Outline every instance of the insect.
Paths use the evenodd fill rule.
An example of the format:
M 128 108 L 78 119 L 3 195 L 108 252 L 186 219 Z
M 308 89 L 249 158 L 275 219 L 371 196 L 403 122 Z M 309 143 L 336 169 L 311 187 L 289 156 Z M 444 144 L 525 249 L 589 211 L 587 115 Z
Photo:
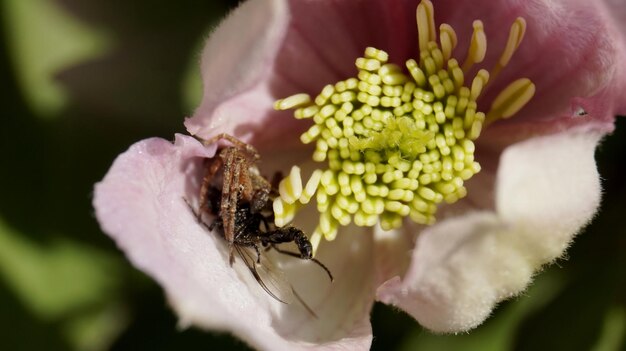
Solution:
M 269 198 L 271 187 L 270 183 L 259 174 L 256 164 L 260 158 L 258 151 L 251 145 L 243 142 L 229 134 L 221 133 L 212 138 L 202 141 L 204 145 L 209 145 L 223 139 L 229 141 L 233 146 L 221 148 L 216 157 L 208 159 L 205 164 L 206 168 L 200 191 L 199 199 L 201 207 L 197 215 L 199 220 L 203 211 L 209 210 L 203 207 L 208 206 L 207 199 L 209 192 L 209 187 L 216 183 L 221 174 L 221 185 L 219 208 L 211 208 L 209 213 L 219 216 L 223 223 L 224 237 L 229 245 L 229 259 L 231 266 L 234 261 L 233 250 L 233 244 L 235 240 L 235 214 L 239 203 L 249 203 L 253 213 L 265 210 L 271 205 Z
M 272 249 L 282 254 L 314 262 L 324 270 L 332 283 L 333 277 L 329 269 L 317 259 L 312 257 L 312 245 L 302 230 L 292 226 L 276 227 L 274 223 L 274 216 L 271 204 L 277 192 L 268 180 L 261 176 L 256 165 L 260 157 L 255 148 L 227 134 L 222 134 L 202 142 L 206 145 L 224 138 L 234 145 L 221 148 L 215 157 L 205 161 L 205 171 L 199 195 L 200 205 L 197 212 L 188 204 L 200 222 L 210 230 L 216 232 L 226 240 L 229 246 L 229 261 L 232 266 L 234 259 L 233 252 L 238 254 L 261 287 L 276 300 L 286 303 L 269 288 L 261 276 L 260 271 L 266 277 L 272 277 L 270 262 L 261 262 L 261 247 L 266 251 Z M 281 248 L 276 245 L 294 242 L 299 252 L 292 252 Z M 275 289 L 285 291 L 278 279 L 270 278 Z M 312 315 L 315 315 L 291 287 L 290 290 Z M 213 219 L 208 225 L 203 218 L 203 214 L 212 215 Z M 256 258 L 250 253 L 251 248 L 256 254 Z

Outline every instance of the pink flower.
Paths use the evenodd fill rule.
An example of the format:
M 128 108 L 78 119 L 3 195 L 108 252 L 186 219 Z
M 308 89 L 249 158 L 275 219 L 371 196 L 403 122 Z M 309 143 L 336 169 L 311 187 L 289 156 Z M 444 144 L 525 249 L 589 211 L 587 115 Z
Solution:
M 192 137 L 177 135 L 174 144 L 155 138 L 138 142 L 117 158 L 104 180 L 96 185 L 94 204 L 101 226 L 125 252 L 133 264 L 160 282 L 183 325 L 196 325 L 207 329 L 228 330 L 255 347 L 266 349 L 366 349 L 373 339 L 368 316 L 374 299 L 400 307 L 428 328 L 438 332 L 466 331 L 482 323 L 497 303 L 522 292 L 541 267 L 561 256 L 576 233 L 593 217 L 600 200 L 600 184 L 594 161 L 594 150 L 603 135 L 613 130 L 614 115 L 626 113 L 625 21 L 626 7 L 618 1 L 502 1 L 480 4 L 474 1 L 435 1 L 435 22 L 450 24 L 457 32 L 459 44 L 455 52 L 461 58 L 469 45 L 473 20 L 482 19 L 490 48 L 504 47 L 510 24 L 520 15 L 528 22 L 524 41 L 507 67 L 490 84 L 478 103 L 487 107 L 505 86 L 519 77 L 528 77 L 536 84 L 536 96 L 513 118 L 491 124 L 477 141 L 477 157 L 484 168 L 468 184 L 468 197 L 440 211 L 437 223 L 425 228 L 406 222 L 400 231 L 344 227 L 334 241 L 321 243 L 318 258 L 332 270 L 336 281 L 329 285 L 313 266 L 289 260 L 285 269 L 290 282 L 320 318 L 316 318 L 294 305 L 285 306 L 266 295 L 242 265 L 229 266 L 224 240 L 200 227 L 182 198 L 196 198 L 201 177 L 201 159 L 214 156 L 216 147 L 204 147 Z M 310 124 L 271 109 L 275 100 L 302 91 L 315 94 L 325 85 L 354 75 L 354 61 L 368 45 L 387 51 L 393 63 L 419 56 L 415 18 L 416 1 L 249 0 L 232 13 L 213 33 L 204 50 L 201 63 L 205 90 L 200 108 L 185 123 L 189 132 L 205 139 L 222 131 L 236 135 L 261 149 L 263 173 L 270 175 L 277 170 L 287 171 L 293 164 L 306 164 L 312 151 L 297 138 Z M 490 67 L 498 60 L 501 50 L 488 50 L 483 65 Z M 309 229 L 302 219 L 296 225 Z

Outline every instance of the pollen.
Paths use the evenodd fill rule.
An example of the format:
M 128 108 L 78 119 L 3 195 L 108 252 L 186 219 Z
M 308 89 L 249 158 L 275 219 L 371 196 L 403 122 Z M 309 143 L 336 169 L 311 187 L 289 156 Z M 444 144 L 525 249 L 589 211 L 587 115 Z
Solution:
M 302 177 L 300 169 L 295 165 L 279 186 L 279 195 L 274 202 L 275 223 L 280 227 L 292 221 L 299 210 L 314 199 L 320 216 L 318 225 L 310 238 L 315 250 L 322 238 L 332 242 L 341 227 L 351 224 L 368 227 L 379 225 L 384 231 L 400 227 L 407 218 L 418 224 L 430 225 L 434 223 L 437 209 L 442 203 L 453 204 L 467 195 L 465 184 L 482 168 L 475 158 L 475 143 L 485 126 L 498 120 L 511 117 L 523 108 L 534 95 L 535 85 L 526 77 L 512 82 L 498 94 L 490 109 L 484 112 L 478 108 L 479 98 L 489 84 L 512 59 L 524 36 L 527 22 L 522 18 L 516 19 L 510 29 L 508 40 L 498 61 L 490 70 L 475 66 L 482 63 L 487 53 L 487 39 L 482 21 L 475 19 L 468 51 L 461 65 L 453 55 L 458 39 L 454 29 L 448 24 L 441 24 L 437 34 L 433 6 L 430 0 L 422 0 L 416 9 L 419 57 L 407 60 L 402 66 L 389 62 L 390 57 L 385 51 L 371 47 L 366 48 L 363 56 L 355 60 L 356 76 L 324 87 L 314 99 L 303 92 L 277 101 L 274 107 L 279 110 L 294 109 L 295 119 L 312 119 L 313 125 L 299 137 L 302 143 L 315 145 L 312 160 L 325 165 L 313 171 L 306 182 Z

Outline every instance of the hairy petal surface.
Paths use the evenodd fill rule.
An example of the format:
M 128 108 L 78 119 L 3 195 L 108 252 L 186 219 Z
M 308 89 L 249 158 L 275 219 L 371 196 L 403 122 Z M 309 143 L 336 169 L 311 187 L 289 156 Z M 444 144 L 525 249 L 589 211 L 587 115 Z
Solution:
M 565 0 L 500 1 L 489 3 L 489 11 L 471 1 L 440 0 L 434 3 L 437 22 L 453 25 L 460 40 L 454 55 L 462 59 L 469 43 L 474 18 L 484 21 L 490 48 L 485 61 L 487 67 L 495 63 L 506 40 L 509 26 L 518 15 L 529 22 L 525 41 L 507 68 L 489 86 L 481 105 L 486 110 L 497 93 L 513 79 L 525 75 L 537 84 L 537 95 L 517 117 L 489 126 L 477 144 L 485 171 L 468 184 L 470 195 L 460 211 L 445 211 L 444 221 L 421 232 L 409 264 L 402 243 L 412 242 L 412 235 L 398 232 L 374 236 L 378 242 L 373 245 L 371 236 L 344 229 L 338 239 L 319 252 L 332 271 L 347 272 L 343 267 L 358 267 L 358 274 L 345 276 L 349 284 L 319 293 L 304 293 L 314 309 L 322 309 L 320 321 L 307 321 L 303 315 L 286 311 L 269 299 L 242 267 L 234 270 L 225 266 L 223 244 L 200 228 L 178 196 L 194 197 L 198 184 L 189 184 L 190 174 L 199 179 L 198 158 L 213 155 L 186 138 L 179 138 L 175 147 L 156 138 L 136 145 L 119 159 L 96 191 L 95 206 L 104 230 L 113 236 L 132 261 L 162 284 L 183 321 L 210 328 L 232 331 L 256 347 L 276 349 L 305 348 L 319 342 L 330 348 L 367 347 L 372 337 L 366 314 L 370 307 L 371 282 L 367 272 L 373 272 L 367 251 L 382 265 L 372 280 L 379 282 L 408 271 L 405 277 L 392 279 L 378 289 L 378 299 L 404 308 L 426 326 L 437 331 L 468 330 L 483 321 L 496 303 L 521 291 L 541 265 L 561 255 L 571 238 L 596 210 L 600 191 L 592 153 L 600 134 L 612 130 L 614 114 L 626 111 L 623 93 L 626 83 L 624 25 L 613 18 L 623 18 L 623 6 L 610 0 L 611 11 L 603 1 Z M 275 157 L 266 163 L 284 170 L 291 164 L 305 162 L 291 159 L 303 149 L 296 135 L 308 127 L 307 121 L 296 121 L 285 112 L 272 111 L 273 100 L 298 92 L 314 95 L 325 85 L 354 75 L 354 60 L 366 46 L 375 46 L 390 52 L 392 62 L 401 63 L 409 57 L 417 57 L 415 10 L 418 0 L 328 1 L 248 0 L 230 15 L 211 36 L 202 54 L 203 102 L 185 124 L 190 133 L 205 138 L 224 131 L 254 143 L 268 160 L 273 152 L 290 151 L 288 157 Z M 299 282 L 298 268 L 287 267 L 297 287 Z M 346 303 L 348 294 L 354 294 L 355 305 Z M 168 220 L 173 212 L 182 215 Z
M 228 263 L 228 251 L 223 239 L 199 224 L 183 198 L 195 203 L 203 172 L 201 159 L 214 156 L 215 147 L 205 147 L 193 138 L 177 135 L 175 144 L 156 138 L 141 141 L 119 156 L 104 179 L 95 187 L 94 206 L 103 230 L 113 238 L 135 266 L 152 277 L 165 289 L 170 303 L 177 313 L 183 326 L 192 324 L 203 328 L 230 331 L 253 346 L 263 349 L 280 350 L 309 349 L 314 346 L 324 349 L 366 349 L 371 343 L 371 328 L 369 322 L 369 313 L 373 299 L 373 282 L 371 278 L 371 238 L 358 232 L 345 236 L 334 245 L 320 248 L 320 258 L 334 273 L 337 283 L 330 283 L 324 272 L 310 262 L 303 262 L 296 259 L 272 256 L 277 265 L 283 264 L 288 281 L 320 318 L 315 318 L 294 300 L 288 305 L 283 305 L 264 292 L 238 257 L 232 269 Z M 342 255 L 332 253 L 337 249 Z
M 264 118 L 265 114 L 270 113 L 274 98 L 267 92 L 268 86 L 264 83 L 273 70 L 275 56 L 285 35 L 288 18 L 286 2 L 281 0 L 257 0 L 255 1 L 246 1 L 228 16 L 211 35 L 202 52 L 201 67 L 204 90 L 201 103 L 194 114 L 195 118 L 186 119 L 185 124 L 189 133 L 205 138 L 217 133 L 214 129 L 219 128 L 219 132 L 234 134 L 246 134 L 247 130 L 236 130 Z M 261 105 L 265 109 L 258 109 Z
M 599 204 L 600 186 L 594 159 L 594 151 L 601 134 L 578 130 L 560 134 L 533 138 L 510 147 L 503 154 L 498 172 L 496 212 L 474 212 L 447 219 L 423 231 L 418 239 L 411 266 L 403 279 L 396 277 L 378 288 L 378 297 L 381 301 L 401 307 L 413 316 L 423 325 L 437 332 L 458 332 L 476 327 L 487 317 L 497 303 L 522 291 L 531 280 L 533 273 L 562 254 L 575 234 L 592 218 Z

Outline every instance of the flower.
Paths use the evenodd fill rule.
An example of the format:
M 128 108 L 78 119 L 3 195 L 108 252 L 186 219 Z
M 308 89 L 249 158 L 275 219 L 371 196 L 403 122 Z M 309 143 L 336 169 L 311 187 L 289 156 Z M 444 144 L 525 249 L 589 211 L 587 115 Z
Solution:
M 96 185 L 94 205 L 103 230 L 115 239 L 132 263 L 161 283 L 183 325 L 193 324 L 207 329 L 228 330 L 254 346 L 265 349 L 365 349 L 372 341 L 369 313 L 374 299 L 402 308 L 424 326 L 438 332 L 466 331 L 482 323 L 497 303 L 523 291 L 539 268 L 561 256 L 578 230 L 592 218 L 600 201 L 600 184 L 593 156 L 601 137 L 612 130 L 615 114 L 626 113 L 626 82 L 624 29 L 613 19 L 626 14 L 626 8 L 616 2 L 571 1 L 490 2 L 488 12 L 475 1 L 446 1 L 435 1 L 435 23 L 447 23 L 457 31 L 459 53 L 467 52 L 474 20 L 481 19 L 490 46 L 503 48 L 511 24 L 520 16 L 528 23 L 525 38 L 507 67 L 485 89 L 478 104 L 488 107 L 508 84 L 520 77 L 527 77 L 537 86 L 534 98 L 512 118 L 489 125 L 476 142 L 476 157 L 483 169 L 467 183 L 467 197 L 438 211 L 437 223 L 425 228 L 405 220 L 402 227 L 387 231 L 375 228 L 350 226 L 341 228 L 334 241 L 321 242 L 316 256 L 330 268 L 336 280 L 330 285 L 316 269 L 297 260 L 282 260 L 288 280 L 317 315 L 316 319 L 296 305 L 285 306 L 267 296 L 241 264 L 229 267 L 224 240 L 200 227 L 182 199 L 197 196 L 203 158 L 215 156 L 215 146 L 205 147 L 189 136 L 177 135 L 174 144 L 158 138 L 141 141 L 119 156 L 102 182 Z M 369 46 L 385 50 L 392 62 L 400 63 L 419 56 L 415 17 L 416 1 L 325 1 L 249 0 L 239 7 L 216 30 L 207 43 L 201 60 L 205 88 L 202 103 L 185 125 L 191 134 L 204 138 L 226 131 L 254 144 L 261 151 L 263 172 L 286 171 L 296 163 L 307 173 L 316 167 L 309 159 L 312 151 L 297 138 L 311 125 L 272 109 L 275 99 L 303 91 L 313 95 L 326 85 L 354 76 L 354 61 Z M 295 224 L 312 232 L 318 216 L 298 214 Z M 502 50 L 488 50 L 482 64 L 493 68 Z

